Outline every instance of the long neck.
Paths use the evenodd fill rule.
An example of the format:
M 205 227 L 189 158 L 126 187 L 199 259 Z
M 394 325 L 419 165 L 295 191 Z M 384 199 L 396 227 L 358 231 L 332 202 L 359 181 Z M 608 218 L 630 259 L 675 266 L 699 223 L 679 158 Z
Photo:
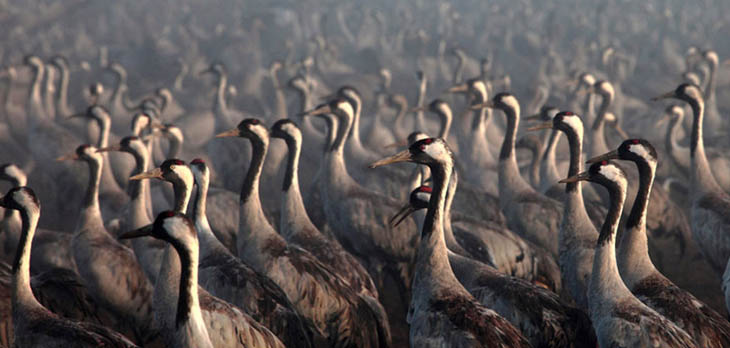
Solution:
M 512 108 L 508 108 L 504 110 L 507 120 L 507 124 L 506 133 L 501 148 L 498 167 L 499 171 L 500 196 L 503 192 L 529 189 L 530 187 L 521 175 L 516 159 L 515 148 L 515 142 L 518 124 L 519 124 L 519 111 Z
M 586 124 L 590 124 L 588 123 L 594 121 L 595 113 L 594 115 L 595 109 L 595 97 L 594 93 L 589 93 L 585 96 L 583 115 L 584 116 L 586 120 Z
M 674 117 L 670 120 L 666 130 L 665 142 L 665 146 L 669 152 L 677 152 L 675 151 L 679 146 L 677 139 L 679 128 L 683 120 L 683 116 Z
M 642 161 L 638 161 L 637 164 L 639 175 L 639 186 L 635 200 L 626 224 L 626 230 L 622 233 L 618 255 L 618 265 L 625 282 L 630 288 L 633 282 L 639 280 L 631 275 L 639 275 L 638 279 L 656 271 L 649 257 L 646 230 L 646 215 L 651 191 L 655 175 L 656 167 L 656 163 L 649 163 Z
M 192 311 L 200 312 L 198 293 L 198 259 L 199 257 L 197 249 L 182 243 L 172 243 L 180 258 L 181 269 L 176 319 L 176 328 L 180 328 L 185 322 L 191 318 Z
M 94 159 L 87 161 L 89 170 L 89 180 L 86 192 L 84 199 L 83 204 L 84 209 L 100 213 L 99 208 L 99 202 L 98 198 L 100 181 L 101 180 L 102 164 L 102 160 Z
M 40 102 L 41 94 L 41 87 L 42 79 L 45 70 L 43 66 L 39 64 L 36 68 L 34 72 L 32 84 L 31 86 L 30 97 L 34 103 L 36 102 Z
M 111 121 L 109 117 L 103 116 L 99 116 L 96 120 L 100 129 L 100 134 L 96 146 L 98 148 L 102 148 L 107 147 L 109 139 L 111 125 Z
M 129 183 L 128 187 L 131 203 L 130 216 L 132 221 L 142 222 L 146 220 L 149 224 L 149 217 L 147 214 L 147 198 L 149 191 L 149 180 L 134 180 Z M 149 165 L 149 156 L 144 146 L 140 146 L 142 151 L 133 151 L 132 154 L 135 159 L 135 169 L 132 175 L 137 175 L 146 172 Z M 138 228 L 142 226 L 132 226 L 132 228 Z
M 313 226 L 308 216 L 305 208 L 300 190 L 298 175 L 298 168 L 301 149 L 301 142 L 293 138 L 287 138 L 286 140 L 289 150 L 284 182 L 283 187 L 284 196 L 282 202 L 280 222 L 281 229 L 286 238 L 291 237 L 292 229 L 287 225 L 293 223 L 299 225 L 310 225 L 302 227 L 309 227 Z M 299 231 L 311 231 L 312 229 L 303 228 Z
M 338 117 L 340 125 L 337 130 L 337 137 L 336 137 L 330 153 L 328 157 L 328 169 L 330 177 L 329 178 L 330 180 L 339 179 L 344 179 L 350 177 L 345 164 L 344 151 L 344 147 L 347 135 L 352 123 L 352 118 L 347 115 L 343 114 Z
M 259 190 L 260 176 L 263 168 L 263 164 L 268 148 L 268 139 L 255 138 L 250 140 L 253 146 L 252 153 L 252 159 L 241 190 L 240 198 L 238 244 L 239 256 L 242 247 L 246 245 L 248 241 L 263 241 L 261 239 L 276 233 L 268 221 L 265 215 L 260 201 Z
M 349 131 L 350 137 L 349 141 L 356 145 L 356 146 L 361 147 L 360 132 L 360 119 L 362 107 L 362 102 L 358 101 L 354 108 L 354 112 L 351 123 L 349 127 Z
M 419 88 L 416 105 L 421 106 L 425 104 L 426 100 L 427 83 L 427 79 L 423 75 L 420 81 Z M 427 133 L 427 129 L 425 129 L 424 113 L 425 112 L 421 110 L 416 113 L 416 128 L 415 130 Z
M 31 246 L 38 222 L 39 216 L 39 212 L 32 212 L 25 210 L 21 210 L 22 231 L 18 245 L 13 266 L 12 285 L 13 285 L 12 292 L 14 307 L 14 312 L 19 309 L 24 309 L 30 307 L 43 307 L 38 302 L 32 293 L 30 281 L 30 268 Z
M 168 151 L 167 158 L 178 158 L 181 151 L 182 145 L 182 143 L 178 137 L 173 136 L 169 138 L 169 147 Z
M 187 214 L 187 209 L 190 199 L 192 193 L 192 189 L 190 183 L 177 182 L 173 182 L 174 200 L 174 211 L 183 214 Z
M 458 184 L 458 176 L 455 170 L 452 173 L 447 192 L 443 217 L 443 222 L 444 240 L 449 250 L 466 257 L 470 256 L 468 252 L 458 243 L 454 235 L 451 223 L 451 210 Z
M 220 73 L 217 88 L 216 97 L 214 105 L 214 109 L 226 113 L 227 111 L 227 106 L 225 96 L 227 85 L 227 75 L 224 73 Z
M 418 250 L 416 272 L 413 283 L 413 289 L 426 289 L 428 294 L 433 295 L 440 292 L 439 290 L 445 287 L 455 287 L 460 288 L 449 263 L 448 256 L 448 251 L 444 237 L 443 229 L 446 193 L 452 170 L 451 164 L 430 166 L 434 185 L 421 234 L 421 241 Z
M 5 90 L 3 94 L 3 104 L 6 114 L 9 113 L 12 104 L 12 99 L 10 98 L 11 92 L 14 88 L 15 87 L 14 80 L 15 78 L 11 76 L 8 76 L 7 81 L 7 85 Z
M 406 134 L 402 131 L 403 127 L 401 127 L 401 123 L 404 116 L 406 115 L 407 111 L 407 104 L 405 103 L 400 103 L 398 106 L 397 114 L 394 120 L 394 123 L 395 131 L 398 135 L 398 139 L 403 139 L 407 137 L 407 134 Z
M 710 169 L 705 153 L 703 135 L 704 101 L 693 99 L 689 102 L 692 108 L 694 120 L 691 137 L 691 146 L 690 150 L 692 169 L 692 185 L 701 189 L 700 192 L 723 192 L 717 183 Z M 692 190 L 693 193 L 698 190 Z
M 115 87 L 114 91 L 112 95 L 112 103 L 122 106 L 124 106 L 123 100 L 123 96 L 127 89 L 126 81 L 127 75 L 126 77 L 126 72 L 122 71 L 117 71 L 117 83 Z
M 59 88 L 56 99 L 57 101 L 57 112 L 63 113 L 59 116 L 65 117 L 70 115 L 63 114 L 69 112 L 67 101 L 68 87 L 70 76 L 68 69 L 66 66 L 59 65 L 58 68 L 60 72 L 59 84 Z
M 542 153 L 541 170 L 543 180 L 551 182 L 544 182 L 543 188 L 550 187 L 556 183 L 555 180 L 559 176 L 556 165 L 556 148 L 560 138 L 560 133 L 556 130 L 552 130 L 543 154 Z
M 614 300 L 626 295 L 630 295 L 629 291 L 624 284 L 619 273 L 616 260 L 615 239 L 626 196 L 625 188 L 621 188 L 614 186 L 609 188 L 610 204 L 609 210 L 599 236 L 594 257 L 593 266 L 589 288 L 590 293 L 596 296 L 588 298 L 592 304 L 594 300 Z
M 708 81 L 705 93 L 706 95 L 706 102 L 714 102 L 715 98 L 716 90 L 716 77 L 717 65 L 712 62 L 708 64 L 709 66 Z
M 452 121 L 452 115 L 450 114 L 440 114 L 441 125 L 439 137 L 445 140 L 447 140 L 448 135 L 451 127 Z
M 193 215 L 198 238 L 200 252 L 203 258 L 209 255 L 213 252 L 226 252 L 224 247 L 213 233 L 208 220 L 206 212 L 207 196 L 209 185 L 209 180 L 207 175 L 200 175 L 200 177 L 196 177 L 196 196 L 193 207 Z
M 605 94 L 601 103 L 598 114 L 592 125 L 592 144 L 593 142 L 592 150 L 603 153 L 609 148 L 606 144 L 604 131 L 605 119 L 609 107 L 612 101 L 612 96 L 608 94 Z M 595 156 L 599 155 L 599 153 L 592 153 L 591 156 Z

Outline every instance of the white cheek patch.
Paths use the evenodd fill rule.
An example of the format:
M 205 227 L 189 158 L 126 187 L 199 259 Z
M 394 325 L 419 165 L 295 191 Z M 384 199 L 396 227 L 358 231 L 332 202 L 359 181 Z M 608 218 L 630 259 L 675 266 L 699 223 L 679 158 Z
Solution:
M 355 115 L 354 114 L 354 110 L 349 102 L 340 102 L 338 105 L 339 109 L 340 108 L 346 113 L 351 116 Z
M 629 151 L 645 159 L 650 165 L 654 163 L 655 161 L 651 154 L 650 153 L 644 146 L 640 144 L 635 144 L 637 145 L 633 145 L 629 146 Z
M 285 132 L 291 136 L 300 143 L 301 143 L 302 139 L 301 133 L 300 131 L 294 124 L 290 123 L 286 123 L 282 125 L 281 129 Z
M 185 139 L 180 129 L 176 127 L 170 127 L 169 129 L 168 127 L 168 132 L 172 134 L 177 138 L 181 140 Z
M 564 116 L 563 118 L 563 122 L 573 129 L 573 130 L 579 137 L 581 140 L 583 137 L 584 131 L 584 127 L 582 122 L 580 118 L 577 116 Z
M 445 103 L 441 103 L 438 107 L 441 113 L 443 113 L 446 117 L 447 118 L 451 119 L 452 117 L 452 112 L 449 106 Z
M 518 102 L 516 98 L 512 95 L 508 95 L 501 100 L 507 105 L 514 109 L 519 116 L 520 111 L 520 107 Z
M 423 151 L 431 157 L 435 159 L 445 159 L 448 155 L 448 151 L 442 142 L 438 141 L 434 141 L 433 143 L 426 145 L 426 147 Z
M 183 180 L 188 187 L 192 186 L 192 185 L 194 181 L 193 175 L 191 169 L 185 165 L 176 165 L 178 166 L 171 167 L 171 168 L 181 180 Z
M 481 97 L 481 100 L 486 100 L 487 98 L 487 90 L 485 84 L 481 81 L 478 81 L 474 82 L 473 87 Z
M 601 84 L 600 88 L 610 95 L 614 95 L 614 90 L 613 86 L 609 83 L 605 81 Z
M 590 85 L 596 84 L 595 83 L 596 81 L 594 76 L 590 74 L 586 74 L 583 78 L 584 82 Z
M 627 183 L 624 175 L 620 168 L 612 164 L 608 164 L 610 165 L 605 165 L 600 167 L 599 173 L 608 179 L 619 184 L 622 187 L 626 187 Z
M 421 201 L 426 203 L 427 204 L 430 200 L 430 193 L 424 192 L 419 192 L 416 194 L 416 198 Z
M 15 165 L 14 164 L 12 165 L 8 165 L 5 169 L 5 174 L 10 177 L 13 178 L 19 179 L 24 178 L 26 177 L 24 173 Z

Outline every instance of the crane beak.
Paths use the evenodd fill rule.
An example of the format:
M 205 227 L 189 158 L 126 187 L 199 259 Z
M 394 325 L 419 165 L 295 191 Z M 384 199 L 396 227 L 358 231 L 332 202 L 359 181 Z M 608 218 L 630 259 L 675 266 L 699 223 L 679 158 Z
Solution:
M 406 146 L 408 145 L 407 140 L 402 140 L 385 146 L 384 148 L 387 149 L 395 148 L 400 147 Z
M 121 146 L 119 145 L 114 145 L 106 147 L 103 148 L 97 149 L 96 153 L 104 152 L 117 151 L 121 151 Z
M 446 92 L 449 93 L 466 93 L 468 90 L 468 85 L 466 84 L 461 84 L 459 85 L 453 86 L 447 89 Z
M 651 98 L 651 101 L 655 101 L 663 99 L 670 99 L 675 98 L 674 90 L 661 95 Z
M 552 121 L 548 121 L 528 128 L 525 130 L 529 132 L 537 131 L 545 129 L 552 129 L 553 125 L 553 123 Z
M 77 154 L 75 153 L 71 154 L 69 154 L 60 156 L 56 158 L 56 161 L 61 162 L 61 161 L 78 160 L 79 158 Z
M 410 113 L 414 113 L 424 111 L 425 111 L 429 108 L 426 106 L 417 106 L 419 107 L 415 107 L 407 111 Z
M 523 117 L 523 120 L 527 121 L 525 122 L 530 122 L 539 120 L 541 117 L 541 115 L 539 114 L 534 114 L 536 115 L 531 115 Z
M 586 161 L 587 164 L 591 164 L 603 161 L 606 161 L 615 159 L 619 159 L 619 155 L 618 150 L 614 150 L 605 154 L 594 157 Z
M 155 178 L 159 179 L 163 179 L 163 174 L 161 169 L 159 168 L 154 168 L 152 170 L 132 176 L 128 179 L 131 180 L 138 180 Z
M 490 100 L 484 103 L 478 104 L 476 104 L 469 107 L 473 110 L 479 110 L 485 108 L 495 108 L 494 102 Z
M 233 129 L 229 130 L 215 135 L 215 138 L 234 137 L 242 135 L 241 134 L 240 130 L 236 128 Z
M 392 156 L 382 159 L 371 164 L 369 166 L 370 169 L 390 164 L 404 162 L 408 162 L 412 160 L 412 156 L 409 150 L 407 149 Z
M 410 204 L 407 204 L 398 211 L 389 221 L 389 225 L 392 229 L 393 228 L 397 227 L 404 219 L 416 211 Z
M 570 177 L 560 180 L 559 183 L 573 183 L 581 181 L 587 181 L 589 177 L 589 173 L 587 172 L 583 172 L 579 174 L 571 177 Z
M 73 114 L 67 117 L 67 119 L 77 118 L 78 117 L 83 117 L 87 115 L 84 113 L 76 113 L 74 114 Z
M 331 108 L 327 105 L 324 105 L 319 107 L 303 113 L 302 116 L 314 116 L 329 113 L 331 112 Z
M 154 225 L 150 224 L 131 231 L 125 232 L 118 236 L 118 239 L 122 240 L 125 239 L 130 239 L 142 237 L 147 236 L 151 236 L 153 230 L 153 226 Z

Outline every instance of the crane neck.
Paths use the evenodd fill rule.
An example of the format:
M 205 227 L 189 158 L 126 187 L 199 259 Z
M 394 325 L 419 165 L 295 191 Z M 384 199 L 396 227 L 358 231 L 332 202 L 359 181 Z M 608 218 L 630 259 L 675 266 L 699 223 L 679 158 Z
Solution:
M 586 120 L 587 125 L 590 122 L 594 122 L 596 117 L 595 112 L 595 97 L 594 93 L 592 93 L 588 92 L 585 97 L 583 115 Z
M 197 245 L 188 245 L 174 239 L 172 245 L 178 253 L 180 259 L 181 269 L 176 321 L 176 328 L 180 328 L 190 317 L 193 310 L 200 312 L 198 296 L 198 261 L 199 257 L 197 249 Z
M 45 71 L 45 67 L 42 65 L 35 66 L 29 97 L 33 103 L 40 103 L 41 97 L 41 87 L 42 79 L 44 75 Z
M 178 158 L 181 152 L 182 146 L 182 140 L 175 136 L 170 136 L 172 137 L 168 137 L 169 141 L 169 147 L 168 151 L 167 158 Z
M 360 137 L 360 118 L 362 110 L 362 100 L 354 100 L 353 107 L 354 111 L 350 119 L 348 126 L 348 133 L 345 134 L 345 139 L 355 147 L 362 148 L 362 145 Z M 347 137 L 349 133 L 349 139 Z
M 556 151 L 557 145 L 560 139 L 560 134 L 558 130 L 553 129 L 550 134 L 540 162 L 540 167 L 544 183 L 541 184 L 542 189 L 546 190 L 557 182 L 555 179 L 559 177 L 559 176 L 556 164 Z
M 445 113 L 439 113 L 441 123 L 440 132 L 438 137 L 447 140 L 448 136 L 452 123 L 453 116 L 452 115 L 450 110 L 449 110 Z
M 15 87 L 15 78 L 11 76 L 7 76 L 7 86 L 3 94 L 3 104 L 6 114 L 9 113 L 13 103 L 11 97 L 10 99 L 11 91 L 13 91 Z
M 51 66 L 46 67 L 46 76 L 44 92 L 44 104 L 46 108 L 46 111 L 50 117 L 55 117 L 55 107 L 54 102 L 55 84 L 54 86 L 55 78 L 55 69 Z
M 453 169 L 446 196 L 443 219 L 443 225 L 444 237 L 446 245 L 449 250 L 466 257 L 471 256 L 458 242 L 455 237 L 453 232 L 453 228 L 451 224 L 451 211 L 455 195 L 458 185 L 458 178 L 457 171 Z
M 723 192 L 713 175 L 706 157 L 703 136 L 703 124 L 705 104 L 703 100 L 699 99 L 690 99 L 688 102 L 692 108 L 693 114 L 693 125 L 691 137 L 691 142 L 690 155 L 692 167 L 692 184 L 701 190 L 693 190 L 692 193 L 717 192 Z M 694 195 L 693 196 L 698 197 L 701 195 Z
M 173 181 L 174 201 L 174 211 L 182 214 L 186 214 L 192 192 L 191 186 L 193 184 L 181 181 Z
M 123 98 L 128 89 L 127 82 L 126 83 L 127 77 L 126 72 L 122 71 L 115 71 L 117 76 L 117 82 L 113 92 L 111 102 L 114 107 L 121 107 L 122 110 L 126 109 Z
M 515 144 L 517 129 L 519 122 L 519 110 L 512 108 L 505 108 L 504 111 L 507 121 L 506 133 L 502 145 L 498 165 L 498 171 L 500 196 L 506 198 L 499 201 L 508 201 L 511 194 L 522 191 L 531 189 L 520 173 L 516 158 L 515 149 Z
M 647 276 L 657 272 L 649 256 L 648 247 L 648 242 L 646 232 L 646 215 L 651 191 L 655 175 L 656 167 L 656 162 L 636 161 L 639 174 L 639 186 L 635 200 L 628 218 L 625 231 L 622 234 L 618 254 L 618 266 L 625 283 L 631 288 L 635 282 L 639 281 Z
M 68 68 L 64 65 L 59 64 L 57 67 L 59 71 L 59 88 L 58 92 L 56 96 L 56 104 L 57 111 L 61 117 L 65 117 L 69 116 L 68 97 L 68 87 L 70 76 Z
M 130 213 L 142 219 L 132 219 L 132 221 L 136 221 L 151 220 L 147 214 L 147 199 L 149 192 L 149 180 L 134 180 L 128 184 L 131 208 Z M 137 175 L 146 172 L 149 167 L 149 156 L 144 146 L 140 146 L 141 149 L 136 149 L 130 152 L 135 160 L 135 168 L 132 175 Z M 137 228 L 142 226 L 132 227 Z
M 680 115 L 672 118 L 669 122 L 666 131 L 665 142 L 665 146 L 669 152 L 675 152 L 675 149 L 679 148 L 680 146 L 677 140 L 678 134 L 680 127 L 679 127 L 682 123 L 684 116 Z
M 632 295 L 624 283 L 619 273 L 616 258 L 615 239 L 626 196 L 626 187 L 614 183 L 606 187 L 609 191 L 610 203 L 609 209 L 605 220 L 600 232 L 597 243 L 589 288 L 590 293 L 595 295 L 589 297 L 590 308 L 596 308 L 605 303 Z
M 708 80 L 706 90 L 706 95 L 705 102 L 715 102 L 716 88 L 716 83 L 717 65 L 713 63 L 710 63 L 709 66 Z
M 254 248 L 256 243 L 265 242 L 266 238 L 278 235 L 268 221 L 262 207 L 259 194 L 260 177 L 267 152 L 269 143 L 269 138 L 254 137 L 250 139 L 252 146 L 252 153 L 251 162 L 242 186 L 240 197 L 239 218 L 239 228 L 237 242 L 237 247 L 240 255 L 247 253 L 246 248 Z
M 455 289 L 463 288 L 456 278 L 451 268 L 448 257 L 448 251 L 444 236 L 444 217 L 447 188 L 453 169 L 453 165 L 449 163 L 443 163 L 430 165 L 433 181 L 433 189 L 421 232 L 421 239 L 417 254 L 416 271 L 413 282 L 413 289 L 422 289 L 426 292 L 414 291 L 414 301 L 425 300 L 434 297 L 442 292 L 444 288 Z M 426 299 L 416 297 L 422 294 L 428 296 Z
M 97 215 L 98 218 L 101 219 L 99 207 L 99 198 L 98 200 L 100 182 L 103 163 L 103 159 L 100 158 L 96 159 L 87 160 L 89 171 L 89 179 L 87 188 L 83 203 L 83 207 L 88 213 Z
M 608 112 L 608 109 L 612 101 L 612 96 L 607 94 L 603 96 L 603 99 L 597 115 L 591 128 L 592 133 L 591 140 L 592 140 L 591 147 L 592 152 L 590 156 L 596 156 L 604 153 L 608 151 L 608 146 L 606 142 L 605 134 L 604 130 L 605 126 L 605 117 Z
M 100 131 L 99 137 L 97 141 L 96 148 L 104 148 L 108 146 L 109 136 L 110 136 L 111 120 L 108 115 L 103 114 L 94 116 L 94 119 L 97 123 L 99 127 Z M 92 106 L 89 108 L 94 108 L 98 106 Z
M 23 208 L 20 212 L 22 226 L 21 233 L 14 260 L 12 271 L 12 291 L 13 313 L 14 317 L 22 310 L 30 308 L 43 308 L 41 304 L 36 300 L 31 289 L 30 278 L 30 262 L 32 241 L 37 227 L 40 215 L 40 211 L 31 211 Z M 14 318 L 16 321 L 20 318 Z
M 426 101 L 427 84 L 427 80 L 424 75 L 420 80 L 416 106 L 425 105 Z M 426 126 L 424 117 L 425 113 L 422 109 L 416 113 L 416 122 L 415 126 L 417 131 L 420 131 L 428 134 L 428 130 L 424 127 Z
M 286 140 L 289 150 L 286 171 L 283 187 L 284 195 L 282 202 L 280 222 L 281 232 L 287 240 L 292 237 L 296 233 L 308 233 L 316 230 L 307 213 L 301 193 L 298 178 L 298 170 L 301 147 L 301 138 L 287 137 Z M 292 228 L 292 223 L 301 228 Z
M 226 99 L 225 95 L 227 86 L 227 74 L 223 73 L 218 73 L 218 81 L 216 93 L 216 98 L 214 104 L 214 111 L 221 113 L 228 113 Z
M 394 120 L 394 131 L 397 132 L 398 139 L 404 139 L 409 135 L 405 133 L 401 124 L 402 121 L 407 112 L 408 107 L 406 103 L 399 103 L 398 106 L 397 113 Z

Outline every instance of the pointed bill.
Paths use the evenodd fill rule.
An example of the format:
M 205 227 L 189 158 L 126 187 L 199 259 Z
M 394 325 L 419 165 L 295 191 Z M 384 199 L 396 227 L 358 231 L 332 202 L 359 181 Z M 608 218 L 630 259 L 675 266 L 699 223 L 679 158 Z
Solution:
M 56 158 L 56 161 L 60 162 L 63 161 L 75 160 L 79 159 L 78 155 L 76 153 L 72 153 L 72 154 L 63 155 Z
M 321 106 L 316 108 L 312 110 L 304 112 L 301 116 L 314 116 L 329 113 L 331 112 L 331 108 L 327 105 L 323 105 Z
M 389 226 L 393 228 L 397 227 L 405 218 L 412 214 L 416 210 L 409 204 L 401 208 L 389 221 Z
M 525 130 L 529 132 L 537 131 L 545 129 L 552 129 L 553 125 L 553 123 L 552 121 L 548 121 L 528 128 Z
M 584 181 L 588 180 L 589 176 L 588 172 L 584 172 L 577 175 L 560 180 L 559 183 L 574 183 L 580 181 Z
M 121 151 L 121 146 L 119 145 L 114 145 L 106 147 L 97 149 L 96 152 L 98 153 L 102 152 Z
M 675 94 L 674 91 L 670 91 L 661 95 L 651 98 L 651 101 L 655 101 L 663 99 L 668 99 L 675 98 Z
M 478 104 L 476 104 L 469 107 L 473 110 L 477 110 L 485 108 L 495 108 L 494 102 L 490 100 L 484 103 Z
M 409 113 L 414 113 L 423 111 L 427 111 L 428 109 L 428 107 L 426 106 L 417 106 L 419 107 L 415 107 L 408 110 Z
M 136 180 L 149 179 L 154 178 L 163 179 L 163 174 L 161 169 L 159 168 L 155 168 L 151 170 L 146 172 L 135 175 L 129 178 L 129 180 Z
M 240 136 L 240 131 L 236 128 L 229 130 L 215 135 L 215 138 L 232 137 Z
M 130 239 L 142 237 L 146 236 L 150 236 L 152 234 L 153 226 L 154 225 L 150 224 L 131 231 L 125 232 L 118 236 L 118 239 Z
M 606 161 L 615 159 L 619 159 L 619 155 L 618 150 L 614 150 L 605 154 L 594 157 L 586 161 L 588 162 L 585 163 L 591 164 L 603 161 Z
M 459 85 L 453 86 L 447 89 L 446 92 L 451 93 L 466 93 L 468 90 L 468 85 L 466 84 L 461 84 Z
M 407 162 L 411 160 L 412 156 L 409 150 L 407 149 L 392 156 L 382 159 L 371 164 L 369 166 L 370 169 L 390 164 L 403 162 Z

